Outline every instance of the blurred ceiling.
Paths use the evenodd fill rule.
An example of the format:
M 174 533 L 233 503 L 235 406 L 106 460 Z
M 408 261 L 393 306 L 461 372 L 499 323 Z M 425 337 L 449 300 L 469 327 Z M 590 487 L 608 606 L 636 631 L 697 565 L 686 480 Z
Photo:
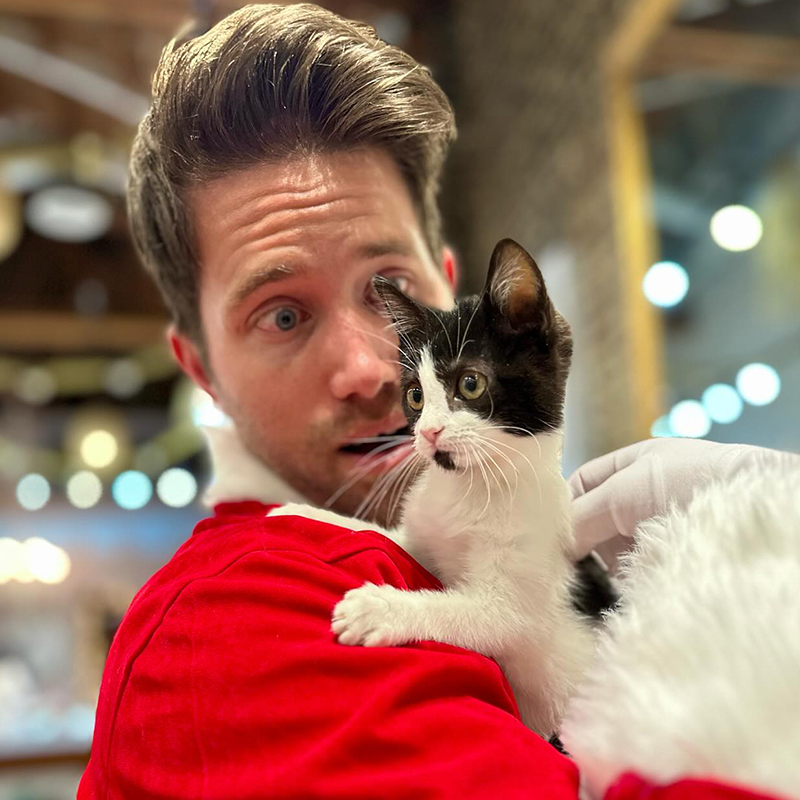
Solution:
M 0 0 L 0 257 L 5 287 L 0 297 L 0 351 L 42 354 L 70 351 L 126 351 L 161 339 L 166 314 L 158 293 L 139 266 L 127 236 L 123 202 L 128 148 L 135 128 L 149 104 L 149 80 L 165 42 L 190 20 L 203 29 L 244 4 L 235 0 L 208 2 L 181 0 L 137 0 L 128 4 L 113 0 Z M 56 241 L 31 226 L 31 199 L 44 188 L 63 185 L 87 189 L 101 200 L 87 200 L 109 207 L 112 219 L 105 233 L 86 241 Z M 423 58 L 429 50 L 415 23 L 418 15 L 435 13 L 440 2 L 335 0 L 323 4 L 340 13 L 371 22 L 382 36 Z M 64 216 L 63 228 L 83 212 L 63 205 L 50 212 Z M 78 299 L 88 288 L 104 296 L 92 309 Z

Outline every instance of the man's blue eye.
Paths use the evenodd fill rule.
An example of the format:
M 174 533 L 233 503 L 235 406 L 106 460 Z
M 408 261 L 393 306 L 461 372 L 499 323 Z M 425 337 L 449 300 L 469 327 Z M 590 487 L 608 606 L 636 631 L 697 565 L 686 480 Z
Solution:
M 297 323 L 297 313 L 293 308 L 284 308 L 278 309 L 275 315 L 275 323 L 278 328 L 285 331 L 293 328 Z

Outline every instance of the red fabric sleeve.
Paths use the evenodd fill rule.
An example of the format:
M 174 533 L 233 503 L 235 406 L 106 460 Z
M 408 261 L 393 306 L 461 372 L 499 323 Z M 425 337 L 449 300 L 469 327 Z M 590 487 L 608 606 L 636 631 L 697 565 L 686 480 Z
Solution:
M 372 533 L 330 537 L 332 527 L 293 518 L 278 518 L 268 529 L 281 520 L 282 546 L 237 552 L 233 539 L 229 558 L 219 568 L 212 557 L 163 604 L 152 599 L 175 588 L 168 580 L 137 598 L 119 632 L 106 669 L 91 760 L 78 797 L 250 798 L 542 798 L 577 798 L 577 772 L 573 764 L 521 724 L 508 686 L 494 661 L 463 650 L 431 642 L 393 649 L 339 646 L 329 629 L 332 608 L 347 590 L 370 580 L 412 589 L 434 580 L 392 543 Z

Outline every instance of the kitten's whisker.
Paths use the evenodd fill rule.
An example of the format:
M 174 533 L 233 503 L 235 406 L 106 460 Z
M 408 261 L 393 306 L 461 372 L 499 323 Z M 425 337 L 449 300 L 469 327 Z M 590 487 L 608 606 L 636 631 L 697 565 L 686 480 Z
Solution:
M 527 462 L 530 467 L 537 484 L 540 505 L 542 504 L 543 500 L 541 485 L 537 472 L 533 464 L 528 457 L 524 455 L 521 451 L 505 442 L 497 440 L 493 440 L 494 444 L 507 448 L 518 455 Z M 541 458 L 541 446 L 537 439 L 536 442 L 539 448 Z
M 488 446 L 499 456 L 506 460 L 514 471 L 515 482 L 514 497 L 519 487 L 520 473 L 518 469 L 508 455 L 507 455 L 498 448 L 494 447 L 493 443 L 484 439 L 483 441 L 484 445 Z
M 394 467 L 388 472 L 380 478 L 370 490 L 367 495 L 356 510 L 354 516 L 361 517 L 366 517 L 382 502 L 383 498 L 395 480 L 397 480 L 411 457 L 411 453 L 409 456 Z
M 433 315 L 439 323 L 447 338 L 451 355 L 451 358 L 454 354 L 453 345 L 443 321 L 437 313 L 434 313 Z
M 466 338 L 468 334 L 469 329 L 481 305 L 481 301 L 478 300 L 468 323 L 464 331 L 463 340 L 457 355 L 456 360 L 457 362 L 460 358 L 466 343 Z
M 373 462 L 361 467 L 357 465 L 354 467 L 352 476 L 345 481 L 324 504 L 323 508 L 329 508 L 351 487 L 371 471 L 379 466 L 393 454 L 389 453 L 376 458 Z
M 396 447 L 404 440 L 400 440 L 384 440 L 385 444 L 378 446 L 362 456 L 356 464 L 357 467 L 381 453 Z M 408 440 L 412 439 L 409 435 Z
M 484 483 L 487 491 L 487 499 L 483 509 L 478 518 L 479 520 L 484 517 L 489 507 L 491 500 L 491 489 L 485 468 L 481 460 L 476 458 L 476 463 L 480 470 L 484 479 Z
M 412 466 L 417 456 L 416 452 L 410 451 L 408 455 L 379 480 L 359 507 L 359 512 L 366 516 L 372 513 L 379 505 L 383 503 L 386 497 L 401 480 L 406 471 Z
M 393 348 L 397 347 L 397 343 L 387 338 L 368 330 L 356 326 L 351 323 L 347 323 L 347 327 L 358 332 L 375 338 L 389 345 Z
M 401 485 L 396 498 L 390 505 L 390 519 L 394 519 L 394 513 L 396 505 L 404 499 L 408 483 L 416 476 L 416 469 L 421 461 L 421 457 L 415 453 L 414 458 L 410 460 L 408 469 L 405 471 L 404 476 L 401 480 Z
M 404 368 L 409 371 L 413 372 L 415 368 L 407 363 L 403 362 L 393 359 L 381 359 L 386 363 L 391 363 L 396 364 Z
M 476 442 L 475 441 L 474 446 L 479 449 L 482 455 L 489 460 L 496 469 L 505 482 L 509 492 L 509 503 L 513 503 L 513 493 L 509 482 L 506 475 L 488 451 L 484 449 L 480 443 Z M 500 486 L 499 479 L 497 479 L 498 487 L 502 492 L 502 487 Z M 492 472 L 494 475 L 494 471 L 488 463 L 487 466 Z

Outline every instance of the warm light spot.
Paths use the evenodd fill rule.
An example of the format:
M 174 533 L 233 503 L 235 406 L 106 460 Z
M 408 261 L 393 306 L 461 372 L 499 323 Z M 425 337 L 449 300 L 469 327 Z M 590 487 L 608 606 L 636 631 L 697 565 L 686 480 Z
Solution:
M 119 452 L 119 447 L 116 439 L 109 431 L 100 429 L 91 432 L 84 437 L 80 445 L 80 453 L 82 458 L 88 466 L 95 468 L 103 468 L 109 466 L 116 458 Z
M 719 210 L 712 217 L 710 223 L 710 229 L 712 237 L 717 244 L 724 249 L 736 252 L 746 251 L 756 246 L 761 239 L 763 232 L 762 222 L 758 214 L 750 208 L 740 205 L 730 205 Z
M 71 562 L 67 553 L 61 548 L 39 537 L 33 537 L 26 540 L 22 545 L 24 562 L 28 573 L 35 579 L 47 584 L 54 584 L 62 582 L 69 574 L 71 567 Z

